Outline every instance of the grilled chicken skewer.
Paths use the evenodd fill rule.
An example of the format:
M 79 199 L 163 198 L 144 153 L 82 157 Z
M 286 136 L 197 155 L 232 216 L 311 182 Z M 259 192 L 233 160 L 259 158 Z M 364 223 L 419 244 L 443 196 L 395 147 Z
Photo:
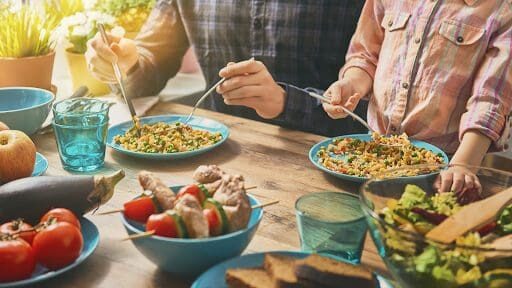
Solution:
M 148 190 L 153 192 L 159 204 L 161 209 L 166 210 L 174 209 L 174 205 L 176 200 L 176 196 L 173 191 L 162 182 L 159 178 L 155 176 L 151 173 L 147 171 L 141 171 L 138 175 L 138 179 L 140 184 L 144 190 Z
M 190 238 L 205 238 L 209 236 L 209 230 L 208 223 L 205 216 L 204 216 L 202 207 L 198 200 L 194 196 L 186 194 L 176 201 L 175 210 L 179 216 L 180 215 L 185 223 L 186 228 Z

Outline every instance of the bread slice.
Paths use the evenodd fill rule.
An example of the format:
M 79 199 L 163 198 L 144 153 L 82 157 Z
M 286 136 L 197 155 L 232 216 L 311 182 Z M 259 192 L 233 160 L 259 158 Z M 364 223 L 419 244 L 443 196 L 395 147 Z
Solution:
M 267 273 L 264 269 L 260 268 L 252 268 L 248 269 L 228 269 L 226 272 L 226 281 L 229 288 L 266 288 L 273 287 L 273 281 L 271 277 Z
M 371 272 L 361 267 L 334 260 L 330 258 L 320 256 L 316 254 L 313 254 L 304 259 L 297 261 L 295 267 L 295 274 L 301 283 L 304 280 L 311 283 L 317 283 L 317 287 L 345 287 L 372 288 L 377 286 L 377 281 Z
M 298 280 L 295 274 L 295 262 L 298 260 L 295 258 L 281 255 L 277 254 L 265 254 L 264 264 L 264 268 L 273 280 L 275 282 L 273 287 L 286 288 L 298 288 L 303 286 L 298 283 Z

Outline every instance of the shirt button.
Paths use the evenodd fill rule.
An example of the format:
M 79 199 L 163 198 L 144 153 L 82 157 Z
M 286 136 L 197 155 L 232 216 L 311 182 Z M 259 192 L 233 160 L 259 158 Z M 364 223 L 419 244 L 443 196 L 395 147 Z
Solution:
M 409 84 L 407 82 L 403 82 L 405 83 L 402 83 L 402 87 L 405 89 L 408 89 L 409 88 Z
M 388 25 L 390 28 L 393 24 L 393 22 L 391 19 L 388 23 Z
M 253 24 L 254 28 L 259 30 L 260 29 L 262 28 L 262 23 L 261 19 L 257 18 L 258 19 L 255 19 Z
M 421 41 L 421 39 L 419 38 L 415 38 L 414 42 L 417 44 L 419 44 Z
M 464 40 L 465 39 L 461 36 L 458 36 L 456 40 L 457 40 L 458 43 L 462 43 Z

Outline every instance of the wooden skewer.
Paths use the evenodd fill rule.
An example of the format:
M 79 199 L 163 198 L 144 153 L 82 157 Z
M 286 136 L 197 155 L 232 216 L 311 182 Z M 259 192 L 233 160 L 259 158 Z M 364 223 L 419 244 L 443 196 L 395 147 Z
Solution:
M 270 202 L 259 204 L 260 205 L 255 205 L 250 208 L 255 209 L 256 209 L 265 207 L 277 204 L 278 202 L 279 204 L 279 200 L 275 200 Z
M 95 215 L 100 215 L 100 216 L 113 214 L 118 213 L 120 213 L 124 211 L 124 209 L 116 209 L 112 210 L 98 213 Z M 256 186 L 250 186 L 246 188 L 244 189 L 246 190 L 250 190 L 255 189 L 258 187 Z M 259 208 L 261 207 L 255 207 L 257 208 L 252 208 L 254 209 Z
M 154 236 L 155 232 L 154 230 L 151 231 L 147 231 L 142 233 L 131 235 L 121 240 L 122 241 L 132 240 L 142 238 Z
M 97 213 L 97 215 L 106 215 L 118 213 L 124 212 L 124 209 L 117 209 L 113 210 Z
M 136 239 L 150 237 L 154 235 L 155 233 L 155 231 L 149 231 L 141 233 L 132 235 L 131 235 L 121 240 L 121 241 L 134 240 Z M 251 207 L 252 209 L 256 209 L 265 207 L 279 203 L 279 200 L 276 200 L 269 202 L 256 205 L 255 205 Z

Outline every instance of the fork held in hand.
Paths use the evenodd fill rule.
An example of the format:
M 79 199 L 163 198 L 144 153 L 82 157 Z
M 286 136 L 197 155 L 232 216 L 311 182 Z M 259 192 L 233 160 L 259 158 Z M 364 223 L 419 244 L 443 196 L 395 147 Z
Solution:
M 227 79 L 225 78 L 223 78 L 220 80 L 209 89 L 196 103 L 193 108 L 193 109 L 184 122 L 185 124 L 189 122 L 195 112 L 197 108 L 213 91 L 221 84 Z

